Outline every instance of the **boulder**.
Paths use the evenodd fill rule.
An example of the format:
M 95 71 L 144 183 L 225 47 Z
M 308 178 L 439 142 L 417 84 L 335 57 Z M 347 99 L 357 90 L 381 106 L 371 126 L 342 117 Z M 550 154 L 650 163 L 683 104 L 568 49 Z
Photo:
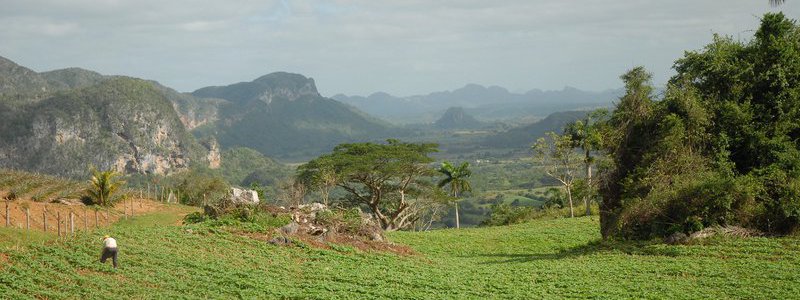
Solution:
M 320 203 L 313 203 L 309 204 L 302 204 L 298 206 L 298 209 L 312 213 L 315 213 L 319 211 L 326 210 L 327 210 L 327 208 L 324 204 Z
M 664 242 L 671 245 L 683 243 L 687 241 L 688 237 L 685 233 L 681 232 L 676 232 L 669 236 L 664 239 Z
M 299 224 L 295 222 L 292 222 L 280 228 L 280 231 L 284 233 L 284 234 L 291 235 L 297 233 L 298 229 L 299 231 L 300 226 Z
M 370 240 L 372 241 L 383 242 L 384 240 L 383 236 L 377 231 L 372 231 L 370 235 Z
M 253 190 L 243 189 L 233 187 L 230 191 L 229 196 L 230 201 L 235 204 L 258 204 L 260 200 L 257 192 Z
M 271 244 L 280 246 L 289 245 L 292 243 L 291 240 L 284 236 L 280 236 L 280 235 L 273 238 L 268 242 L 271 243 Z

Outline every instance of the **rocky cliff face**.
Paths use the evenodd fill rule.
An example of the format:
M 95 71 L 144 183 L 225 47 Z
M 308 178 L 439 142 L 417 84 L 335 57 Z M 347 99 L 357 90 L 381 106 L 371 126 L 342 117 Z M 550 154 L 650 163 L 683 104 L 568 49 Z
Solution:
M 195 97 L 189 94 L 180 93 L 151 80 L 152 84 L 163 93 L 166 98 L 172 103 L 173 108 L 178 114 L 181 121 L 187 130 L 191 130 L 204 125 L 212 123 L 218 120 L 219 116 L 219 107 L 229 102 L 222 99 Z
M 89 165 L 126 173 L 142 173 L 165 174 L 184 169 L 193 164 L 208 165 L 215 168 L 221 164 L 219 146 L 215 143 L 202 147 L 187 130 L 217 121 L 218 107 L 226 100 L 198 98 L 172 90 L 155 82 L 120 76 L 107 76 L 91 71 L 78 68 L 71 68 L 37 73 L 0 56 L 0 151 L 0 166 L 78 177 L 84 176 Z
M 188 167 L 193 162 L 203 163 L 205 151 L 186 130 L 168 99 L 149 82 L 131 78 L 117 77 L 89 87 L 60 93 L 22 108 L 13 121 L 4 124 L 16 124 L 12 127 L 2 128 L 7 142 L 0 145 L 0 166 L 17 168 L 71 176 L 83 176 L 89 164 L 105 169 L 113 169 L 125 173 L 142 173 L 165 174 Z

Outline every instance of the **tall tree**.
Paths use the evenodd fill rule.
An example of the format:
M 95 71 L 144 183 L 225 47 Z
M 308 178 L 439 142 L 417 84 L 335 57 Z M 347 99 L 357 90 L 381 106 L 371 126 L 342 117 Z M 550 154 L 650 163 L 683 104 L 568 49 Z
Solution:
M 581 149 L 584 155 L 583 159 L 585 174 L 585 183 L 589 191 L 593 190 L 593 183 L 592 179 L 593 173 L 592 167 L 595 163 L 595 158 L 594 153 L 602 147 L 602 132 L 601 127 L 608 113 L 607 109 L 599 109 L 589 113 L 582 119 L 569 124 L 565 129 L 565 134 L 574 142 L 573 147 Z M 585 193 L 583 199 L 585 206 L 585 213 L 587 216 L 591 214 L 590 203 L 592 193 Z
M 534 158 L 545 171 L 547 175 L 555 179 L 561 183 L 565 189 L 570 210 L 570 216 L 574 218 L 574 208 L 572 196 L 572 189 L 577 173 L 577 169 L 581 163 L 581 158 L 573 149 L 574 141 L 567 135 L 560 135 L 553 132 L 548 132 L 547 137 L 539 138 L 532 148 L 534 152 Z
M 439 187 L 449 186 L 451 194 L 456 201 L 454 201 L 455 206 L 456 228 L 460 228 L 460 224 L 457 199 L 460 192 L 466 192 L 472 190 L 470 182 L 467 180 L 471 175 L 468 162 L 464 162 L 458 166 L 454 166 L 451 162 L 444 161 L 438 171 L 446 176 L 438 184 Z
M 305 164 L 298 167 L 298 173 L 313 177 L 325 169 L 314 166 L 330 166 L 338 179 L 335 184 L 349 193 L 346 200 L 355 205 L 363 205 L 369 208 L 384 230 L 396 230 L 410 227 L 417 219 L 422 201 L 416 201 L 421 197 L 427 197 L 432 186 L 429 180 L 434 172 L 428 165 L 434 160 L 428 154 L 437 151 L 438 144 L 418 144 L 401 142 L 397 140 L 388 140 L 386 144 L 364 143 L 356 143 L 342 144 L 335 147 L 332 153 L 323 155 Z

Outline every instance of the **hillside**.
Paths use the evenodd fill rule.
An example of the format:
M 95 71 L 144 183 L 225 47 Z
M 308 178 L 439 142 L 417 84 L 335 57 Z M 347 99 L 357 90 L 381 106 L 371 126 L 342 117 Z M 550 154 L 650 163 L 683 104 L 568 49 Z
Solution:
M 49 86 L 47 80 L 34 71 L 19 65 L 8 59 L 0 56 L 0 96 L 24 93 L 38 93 L 47 92 Z
M 59 92 L 40 100 L 10 104 L 12 114 L 6 115 L 0 122 L 0 138 L 7 142 L 0 145 L 0 166 L 61 175 L 82 177 L 85 173 L 88 165 L 92 164 L 100 168 L 112 168 L 125 173 L 148 173 L 163 174 L 187 167 L 193 163 L 208 164 L 204 161 L 205 151 L 186 130 L 171 103 L 160 90 L 147 81 L 124 77 L 115 77 L 91 86 Z
M 466 113 L 462 107 L 450 107 L 434 124 L 434 126 L 439 129 L 476 129 L 487 125 L 483 123 L 474 118 L 472 115 Z
M 20 242 L 0 250 L 0 294 L 13 298 L 221 298 L 301 298 L 324 299 L 340 298 L 445 299 L 530 298 L 646 298 L 685 299 L 764 298 L 783 299 L 795 297 L 800 291 L 796 266 L 800 264 L 800 251 L 798 238 L 739 238 L 717 239 L 698 244 L 677 246 L 643 243 L 599 243 L 598 221 L 587 218 L 540 221 L 507 227 L 393 233 L 389 237 L 392 241 L 410 246 L 417 252 L 409 256 L 364 252 L 345 246 L 333 246 L 329 249 L 300 246 L 281 247 L 237 235 L 194 230 L 174 225 L 185 209 L 172 205 L 162 212 L 120 222 L 108 229 L 89 232 L 63 242 L 45 241 Z M 112 234 L 120 243 L 120 270 L 96 263 L 102 234 Z
M 334 146 L 340 143 L 386 136 L 390 129 L 389 125 L 335 100 L 323 97 L 318 93 L 313 79 L 297 74 L 279 72 L 266 75 L 249 82 L 243 82 L 225 86 L 201 88 L 191 94 L 198 97 L 227 99 L 231 104 L 221 106 L 217 126 L 198 133 L 202 136 L 215 135 L 223 148 L 242 146 L 255 149 L 269 156 L 285 158 L 310 157 L 329 150 Z
M 515 127 L 503 132 L 488 136 L 478 143 L 486 146 L 504 148 L 520 148 L 528 149 L 539 137 L 543 137 L 545 133 L 551 131 L 560 133 L 568 123 L 575 121 L 585 116 L 588 111 L 569 111 L 554 113 L 539 121 L 527 125 Z

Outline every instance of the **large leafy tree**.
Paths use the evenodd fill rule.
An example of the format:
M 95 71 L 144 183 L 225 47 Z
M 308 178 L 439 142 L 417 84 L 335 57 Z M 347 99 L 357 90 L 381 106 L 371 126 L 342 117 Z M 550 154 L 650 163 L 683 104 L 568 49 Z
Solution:
M 468 179 L 472 173 L 469 167 L 469 162 L 464 162 L 457 166 L 447 161 L 444 161 L 438 171 L 446 177 L 438 183 L 438 187 L 443 187 L 448 186 L 451 192 L 452 197 L 457 200 L 460 192 L 468 192 L 472 190 L 472 188 Z M 458 208 L 458 204 L 456 200 L 454 203 L 455 207 L 455 212 L 456 228 L 460 228 L 460 224 Z
M 426 201 L 417 201 L 431 195 L 430 190 L 436 187 L 430 181 L 434 172 L 428 165 L 434 160 L 428 155 L 437 151 L 438 145 L 425 143 L 407 143 L 396 140 L 388 140 L 386 144 L 366 143 L 349 143 L 336 146 L 332 153 L 323 155 L 298 167 L 298 180 L 317 177 L 327 170 L 332 170 L 337 178 L 336 185 L 348 193 L 347 202 L 357 206 L 366 206 L 380 223 L 384 230 L 396 230 L 410 227 L 419 218 L 420 206 Z

